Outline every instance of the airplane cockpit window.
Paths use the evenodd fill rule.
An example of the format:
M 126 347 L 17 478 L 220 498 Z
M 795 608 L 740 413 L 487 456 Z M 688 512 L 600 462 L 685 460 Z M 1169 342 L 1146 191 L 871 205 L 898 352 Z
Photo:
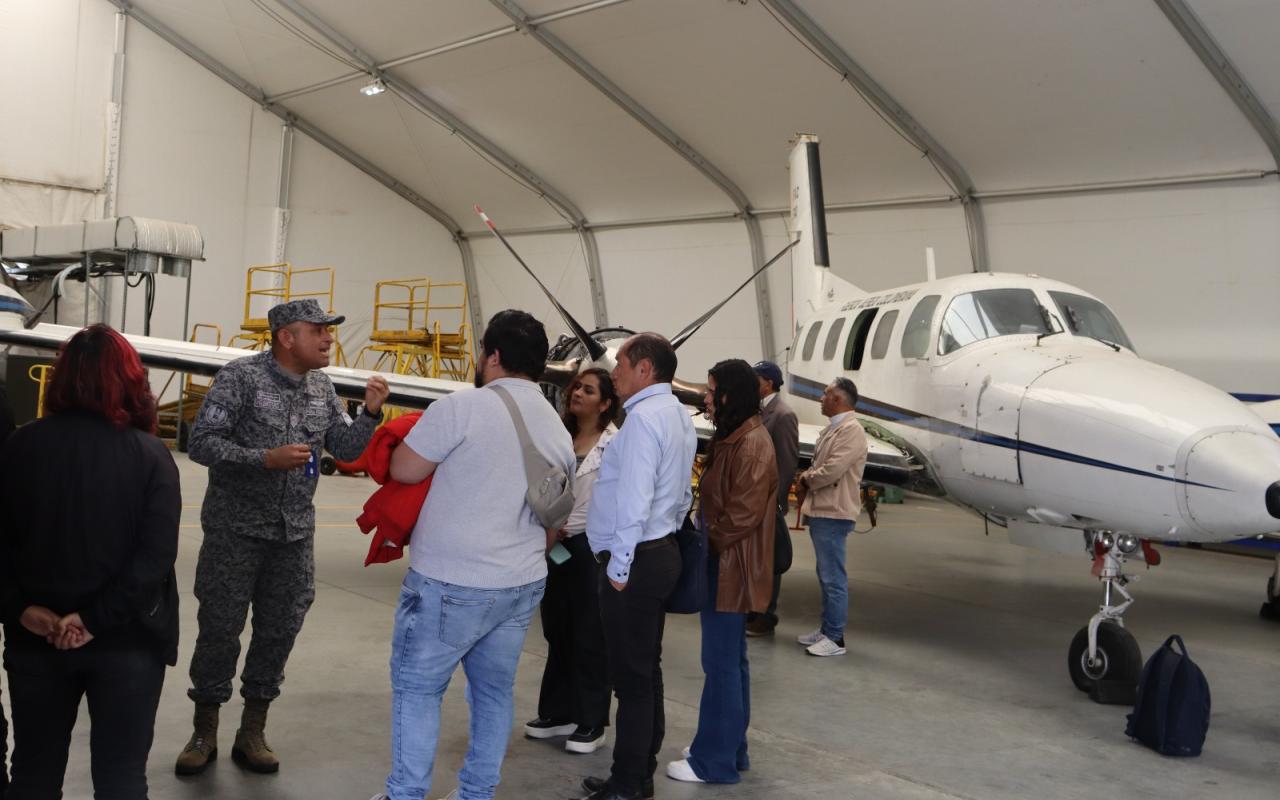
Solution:
M 1064 319 L 1064 323 L 1074 335 L 1087 336 L 1122 346 L 1132 351 L 1133 347 L 1116 316 L 1110 309 L 1098 300 L 1081 295 L 1051 290 L 1048 295 L 1053 299 Z
M 839 336 L 843 329 L 846 319 L 840 316 L 829 330 L 824 344 L 823 353 L 823 359 L 828 361 L 833 360 L 838 343 Z
M 851 371 L 856 371 L 860 369 L 871 329 L 871 324 L 878 312 L 878 308 L 869 308 L 862 311 L 855 320 L 847 341 L 844 362 L 844 369 Z
M 1038 301 L 1034 292 L 1029 289 L 1008 288 L 984 290 L 957 296 L 950 303 L 944 316 L 939 339 L 938 352 L 944 355 L 974 342 L 1006 335 L 1051 333 L 1049 315 Z
M 823 323 L 820 319 L 812 325 L 806 337 L 802 354 L 802 358 L 807 361 L 811 359 L 819 333 Z
M 903 358 L 920 358 L 925 356 L 928 351 L 932 319 L 940 299 L 940 295 L 930 295 L 921 299 L 914 308 L 905 326 L 900 347 L 900 351 Z
M 873 339 L 871 353 L 872 359 L 883 359 L 888 351 L 889 341 L 899 313 L 897 309 L 886 313 L 878 324 Z

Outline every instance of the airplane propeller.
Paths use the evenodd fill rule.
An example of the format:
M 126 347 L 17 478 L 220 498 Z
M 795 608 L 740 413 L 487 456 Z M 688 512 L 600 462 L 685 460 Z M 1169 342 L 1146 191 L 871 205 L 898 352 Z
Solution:
M 596 341 L 578 321 L 565 309 L 498 230 L 495 224 L 477 204 L 474 208 L 489 229 L 524 269 L 535 281 L 572 331 L 586 349 L 592 361 L 596 361 L 606 354 L 607 350 L 600 342 Z
M 763 272 L 799 243 L 799 237 L 793 240 L 756 271 L 723 300 L 684 328 L 670 339 L 673 348 L 677 349 L 695 333 L 717 312 Z

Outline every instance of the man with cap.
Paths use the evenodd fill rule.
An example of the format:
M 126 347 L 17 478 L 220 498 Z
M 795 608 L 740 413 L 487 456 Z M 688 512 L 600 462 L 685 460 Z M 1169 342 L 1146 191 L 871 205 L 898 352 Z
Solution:
M 221 369 L 200 410 L 190 435 L 189 456 L 209 469 L 208 486 L 200 516 L 204 535 L 195 576 L 199 631 L 190 668 L 189 696 L 195 703 L 194 733 L 174 766 L 178 775 L 200 774 L 217 755 L 218 707 L 229 700 L 240 650 L 240 636 L 252 604 L 253 630 L 241 677 L 245 711 L 231 752 L 235 761 L 255 773 L 277 772 L 280 763 L 264 739 L 268 704 L 279 695 L 286 662 L 314 595 L 314 496 L 321 448 L 341 460 L 354 460 L 362 453 L 378 424 L 390 388 L 380 375 L 368 379 L 363 409 L 353 421 L 322 368 L 327 366 L 334 337 L 330 328 L 345 319 L 324 312 L 317 301 L 308 298 L 276 305 L 268 315 L 273 340 L 270 351 L 234 360 Z
M 782 371 L 775 362 L 761 361 L 753 366 L 759 380 L 762 422 L 773 442 L 779 479 L 774 544 L 774 578 L 771 600 L 766 612 L 749 614 L 746 630 L 748 636 L 763 636 L 772 634 L 778 622 L 776 613 L 782 577 L 792 563 L 792 544 L 786 519 L 789 508 L 789 494 L 798 463 L 799 436 L 797 415 L 782 397 L 780 390 L 783 385 Z

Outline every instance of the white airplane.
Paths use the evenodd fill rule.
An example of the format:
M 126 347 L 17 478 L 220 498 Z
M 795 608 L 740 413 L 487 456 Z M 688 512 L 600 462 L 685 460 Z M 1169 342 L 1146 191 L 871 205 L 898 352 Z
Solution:
M 870 294 L 834 276 L 829 270 L 816 137 L 801 135 L 791 153 L 792 265 L 797 319 L 803 317 L 788 356 L 789 388 L 801 419 L 801 456 L 808 456 L 823 425 L 817 400 L 830 380 L 847 375 L 859 386 L 858 412 L 870 437 L 866 480 L 895 484 L 953 501 L 1008 529 L 1012 542 L 1089 555 L 1104 586 L 1104 602 L 1069 647 L 1069 671 L 1076 686 L 1086 692 L 1099 682 L 1135 683 L 1143 662 L 1136 641 L 1123 629 L 1123 613 L 1132 602 L 1123 568 L 1129 557 L 1159 563 L 1151 541 L 1216 542 L 1280 530 L 1280 439 L 1262 418 L 1227 393 L 1138 357 L 1114 314 L 1099 299 L 1070 285 L 1032 275 L 984 273 L 934 280 Z M 481 211 L 487 225 L 543 289 L 572 332 L 554 346 L 545 382 L 562 387 L 575 372 L 593 365 L 611 368 L 627 328 L 587 331 L 562 307 Z M 127 336 L 149 366 L 210 375 L 248 351 L 133 335 Z M 77 329 L 40 323 L 30 330 L 14 324 L 21 310 L 4 308 L 4 298 L 17 295 L 0 287 L 0 342 L 53 350 Z M 419 408 L 470 384 L 390 374 L 393 404 Z M 369 371 L 328 367 L 340 395 L 360 399 Z M 700 406 L 701 384 L 676 381 L 677 392 L 689 405 Z M 671 338 L 679 347 L 729 298 Z M 1280 612 L 1280 579 L 1271 577 L 1265 607 Z M 709 424 L 696 418 L 700 436 L 709 436 Z

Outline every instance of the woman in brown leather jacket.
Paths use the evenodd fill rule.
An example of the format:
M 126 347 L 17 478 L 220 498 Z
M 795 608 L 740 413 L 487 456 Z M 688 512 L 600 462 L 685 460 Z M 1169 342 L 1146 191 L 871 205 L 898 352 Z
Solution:
M 771 598 L 773 575 L 773 545 L 778 477 L 773 443 L 760 418 L 758 381 L 749 363 L 735 359 L 719 362 L 709 372 L 705 405 L 716 429 L 708 450 L 707 465 L 701 481 L 699 519 L 709 538 L 708 597 L 701 614 L 704 683 L 697 732 L 684 760 L 671 762 L 667 768 L 668 777 L 688 782 L 737 783 L 748 764 L 746 733 L 751 712 L 746 637 L 746 614 L 765 610 Z

